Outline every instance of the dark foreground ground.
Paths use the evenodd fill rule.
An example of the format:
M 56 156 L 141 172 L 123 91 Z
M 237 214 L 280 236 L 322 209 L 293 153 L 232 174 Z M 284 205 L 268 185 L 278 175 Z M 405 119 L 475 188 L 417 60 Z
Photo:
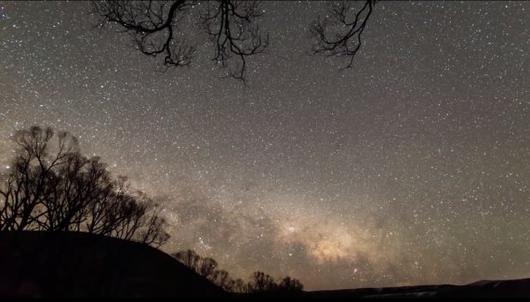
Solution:
M 106 297 L 123 298 L 170 298 L 174 301 L 196 298 L 215 300 L 256 300 L 279 301 L 277 294 L 257 294 L 233 295 L 225 292 L 168 255 L 158 250 L 138 243 L 111 238 L 81 233 L 55 233 L 33 232 L 5 233 L 0 232 L 0 299 L 12 297 L 62 297 L 73 298 L 77 297 L 96 298 Z M 405 299 L 428 298 L 530 298 L 530 278 L 521 280 L 481 281 L 466 285 L 435 285 L 386 288 L 373 288 L 303 292 L 286 296 L 292 300 L 348 300 L 378 298 L 392 298 Z
M 306 295 L 313 298 L 337 298 L 341 299 L 346 298 L 404 298 L 408 299 L 425 298 L 523 298 L 530 299 L 530 279 L 521 279 L 517 280 L 487 281 L 480 281 L 465 285 L 435 285 L 413 286 L 386 288 L 372 288 L 308 292 Z
M 0 297 L 121 297 L 125 298 L 142 297 L 215 297 L 226 295 L 225 292 L 168 255 L 154 248 L 134 242 L 82 233 L 22 232 L 20 233 L 0 233 Z

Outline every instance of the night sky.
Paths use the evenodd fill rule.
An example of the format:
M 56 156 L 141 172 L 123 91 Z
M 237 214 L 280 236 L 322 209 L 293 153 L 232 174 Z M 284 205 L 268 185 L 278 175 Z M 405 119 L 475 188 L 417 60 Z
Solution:
M 213 50 L 203 33 L 191 38 L 199 50 L 190 67 L 163 71 L 161 61 L 135 51 L 129 35 L 117 33 L 114 27 L 99 29 L 88 2 L 0 2 L 0 170 L 8 169 L 13 153 L 9 136 L 16 130 L 36 124 L 70 132 L 79 138 L 84 155 L 100 155 L 115 175 L 128 175 L 133 185 L 143 190 L 164 206 L 172 237 L 163 249 L 169 252 L 192 247 L 201 255 L 214 257 L 233 276 L 246 278 L 257 269 L 277 277 L 288 275 L 300 279 L 308 290 L 428 283 L 463 283 L 477 280 L 530 277 L 530 2 L 378 2 L 363 35 L 363 44 L 351 69 L 340 71 L 345 62 L 312 55 L 308 24 L 324 12 L 327 4 L 318 2 L 265 2 L 262 29 L 270 32 L 270 45 L 266 53 L 249 59 L 247 88 L 238 80 L 224 79 L 211 61 Z

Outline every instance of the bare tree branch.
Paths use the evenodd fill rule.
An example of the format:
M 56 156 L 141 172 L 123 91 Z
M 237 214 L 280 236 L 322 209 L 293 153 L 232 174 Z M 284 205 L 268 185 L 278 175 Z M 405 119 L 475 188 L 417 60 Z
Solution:
M 190 0 L 156 1 L 150 0 L 136 1 L 117 0 L 92 1 L 94 12 L 102 18 L 101 26 L 107 23 L 117 24 L 122 32 L 129 33 L 141 53 L 153 57 L 164 56 L 164 66 L 189 66 L 196 48 L 183 36 L 197 34 L 180 22 L 186 17 L 194 18 L 193 11 L 199 9 L 199 23 L 208 35 L 213 44 L 214 50 L 213 61 L 226 71 L 226 76 L 245 82 L 247 70 L 247 59 L 252 56 L 263 53 L 269 43 L 269 34 L 263 34 L 257 22 L 263 14 L 259 1 L 215 0 L 202 2 Z M 333 57 L 347 57 L 347 63 L 344 68 L 352 68 L 354 58 L 362 44 L 362 36 L 377 0 L 363 0 L 361 8 L 354 10 L 355 4 L 362 1 L 332 1 L 326 16 L 310 24 L 310 30 L 316 40 L 312 53 Z
M 260 3 L 255 1 L 237 1 L 219 0 L 214 2 L 207 2 L 207 12 L 202 17 L 202 22 L 207 32 L 210 36 L 215 45 L 215 55 L 212 59 L 228 69 L 228 75 L 233 78 L 244 81 L 246 69 L 246 58 L 263 52 L 268 45 L 269 36 L 262 37 L 259 26 L 254 21 L 263 15 L 259 8 Z M 229 60 L 234 56 L 238 59 L 239 63 L 229 63 Z
M 146 55 L 156 57 L 159 55 L 164 55 L 164 65 L 169 66 L 185 66 L 190 64 L 195 48 L 176 35 L 177 31 L 178 19 L 189 7 L 192 1 L 181 0 L 171 1 L 130 1 L 121 0 L 117 1 L 93 1 L 93 11 L 103 18 L 101 25 L 102 26 L 106 23 L 114 23 L 120 25 L 124 30 L 130 34 L 141 52 Z
M 138 48 L 143 54 L 155 57 L 164 55 L 164 66 L 188 66 L 196 49 L 181 37 L 184 29 L 179 27 L 179 22 L 185 15 L 189 14 L 188 10 L 198 6 L 196 1 L 187 0 L 163 1 L 93 1 L 93 11 L 102 18 L 101 26 L 107 23 L 113 23 L 119 25 L 123 30 L 131 35 Z M 210 37 L 215 46 L 215 54 L 212 60 L 226 69 L 229 77 L 244 81 L 247 64 L 247 57 L 261 53 L 268 46 L 268 36 L 262 37 L 259 27 L 255 22 L 262 14 L 259 9 L 259 3 L 255 1 L 218 0 L 213 2 L 206 1 L 206 11 L 202 13 L 200 22 Z M 235 58 L 237 62 L 230 59 Z
M 320 18 L 311 24 L 310 28 L 311 32 L 316 38 L 316 43 L 313 49 L 314 54 L 322 54 L 328 56 L 341 56 L 348 57 L 348 61 L 344 68 L 352 68 L 354 58 L 362 44 L 361 36 L 365 29 L 368 21 L 372 13 L 376 0 L 365 0 L 364 5 L 355 13 L 350 13 L 353 9 L 352 2 L 344 1 L 336 2 L 332 2 L 326 18 Z

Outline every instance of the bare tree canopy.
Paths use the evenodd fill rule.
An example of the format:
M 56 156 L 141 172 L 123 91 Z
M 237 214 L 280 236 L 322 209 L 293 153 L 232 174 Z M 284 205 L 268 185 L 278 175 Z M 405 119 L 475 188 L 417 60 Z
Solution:
M 191 63 L 196 47 L 184 37 L 184 32 L 188 30 L 183 24 L 182 20 L 193 15 L 194 10 L 199 10 L 196 19 L 214 44 L 214 53 L 212 60 L 226 70 L 226 75 L 238 80 L 246 81 L 247 58 L 263 53 L 269 44 L 269 33 L 263 34 L 258 24 L 259 18 L 264 14 L 260 1 L 219 0 L 213 1 L 178 0 L 168 1 L 93 1 L 93 9 L 96 15 L 101 17 L 101 26 L 107 23 L 117 24 L 124 31 L 131 35 L 138 48 L 143 54 L 155 57 L 163 56 L 165 66 L 187 66 Z M 309 27 L 316 40 L 313 53 L 331 56 L 347 56 L 349 61 L 346 67 L 352 67 L 354 57 L 361 46 L 361 37 L 374 6 L 376 0 L 361 0 L 365 4 L 356 13 L 353 4 L 344 2 L 331 3 L 327 17 L 313 22 Z
M 104 163 L 97 157 L 87 158 L 81 155 L 76 138 L 66 132 L 60 132 L 56 135 L 51 128 L 34 127 L 16 132 L 14 138 L 17 148 L 12 167 L 6 175 L 1 175 L 0 194 L 0 231 L 18 231 L 29 230 L 52 231 L 79 231 L 138 241 L 157 246 L 165 242 L 169 236 L 164 230 L 164 221 L 158 214 L 158 210 L 144 193 L 132 190 L 128 185 L 125 176 L 113 181 Z

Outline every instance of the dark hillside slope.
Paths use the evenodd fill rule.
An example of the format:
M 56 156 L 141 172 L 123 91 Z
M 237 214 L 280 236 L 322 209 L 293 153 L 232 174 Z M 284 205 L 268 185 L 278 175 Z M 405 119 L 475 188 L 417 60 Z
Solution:
M 448 284 L 436 285 L 429 285 L 377 288 L 343 289 L 345 290 L 329 290 L 306 292 L 303 297 L 315 299 L 338 299 L 365 298 L 526 298 L 530 298 L 530 279 L 518 279 L 516 280 L 500 280 L 494 281 L 486 280 L 464 285 L 452 285 Z
M 0 232 L 0 297 L 174 297 L 213 297 L 226 295 L 226 293 L 170 256 L 154 248 L 134 242 L 83 233 L 17 232 Z

